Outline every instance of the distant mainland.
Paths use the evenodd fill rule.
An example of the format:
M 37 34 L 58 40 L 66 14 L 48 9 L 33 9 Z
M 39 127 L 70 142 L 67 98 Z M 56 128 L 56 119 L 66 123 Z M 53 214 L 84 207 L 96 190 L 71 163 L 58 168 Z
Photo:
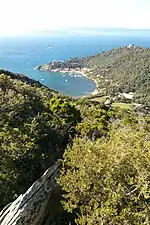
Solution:
M 91 35 L 89 36 L 96 35 L 111 35 L 131 36 L 149 36 L 150 34 L 150 29 L 140 29 L 122 28 L 118 28 L 100 27 L 64 27 L 62 28 L 57 28 L 35 32 L 32 34 L 39 35 L 43 35 L 60 36 L 64 36 L 68 35 L 70 36 Z

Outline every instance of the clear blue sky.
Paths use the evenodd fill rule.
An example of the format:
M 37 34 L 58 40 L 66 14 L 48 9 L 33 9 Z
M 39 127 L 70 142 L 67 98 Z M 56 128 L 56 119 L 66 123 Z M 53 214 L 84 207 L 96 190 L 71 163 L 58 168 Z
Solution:
M 26 33 L 28 32 L 55 28 L 70 27 L 114 27 L 137 28 L 150 29 L 150 0 L 52 0 L 0 0 L 0 6 L 1 10 L 0 15 L 0 35 L 7 35 Z

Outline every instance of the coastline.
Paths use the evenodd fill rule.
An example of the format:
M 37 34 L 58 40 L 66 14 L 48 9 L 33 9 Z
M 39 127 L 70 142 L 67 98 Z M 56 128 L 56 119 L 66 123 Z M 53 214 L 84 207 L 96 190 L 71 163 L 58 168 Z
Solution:
M 91 95 L 93 95 L 93 96 L 98 94 L 97 85 L 98 87 L 97 83 L 98 82 L 94 79 L 90 77 L 84 72 L 83 71 L 79 72 L 76 71 L 76 73 L 80 73 L 81 75 L 86 77 L 87 78 L 92 80 L 92 82 L 93 80 L 96 86 L 95 90 L 92 92 L 91 91 Z
M 47 72 L 55 72 L 64 73 L 79 74 L 87 78 L 88 79 L 92 80 L 92 82 L 93 80 L 96 86 L 95 90 L 89 94 L 90 96 L 90 94 L 93 95 L 93 96 L 98 94 L 98 93 L 97 86 L 98 88 L 97 82 L 96 80 L 90 77 L 86 74 L 86 70 L 87 71 L 89 72 L 87 68 L 79 69 L 81 70 L 77 69 L 73 69 L 69 70 L 68 68 L 64 68 L 63 70 L 59 69 L 50 69 L 52 70 L 46 69 L 40 68 L 40 70 L 37 66 L 35 69 L 36 69 Z

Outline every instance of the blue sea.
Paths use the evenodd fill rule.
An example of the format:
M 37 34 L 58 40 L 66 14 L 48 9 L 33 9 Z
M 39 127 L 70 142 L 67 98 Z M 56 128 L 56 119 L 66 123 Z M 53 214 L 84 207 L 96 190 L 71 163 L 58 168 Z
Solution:
M 91 55 L 114 48 L 125 46 L 129 44 L 133 44 L 137 46 L 150 47 L 150 37 L 148 36 L 144 37 L 140 36 L 120 36 L 111 35 L 90 35 L 70 36 L 64 35 L 60 36 L 40 35 L 35 36 L 7 37 L 0 37 L 0 67 L 14 72 L 22 73 L 34 79 L 39 81 L 50 88 L 54 89 L 66 95 L 73 96 L 83 96 L 94 91 L 95 87 L 95 83 L 85 77 L 81 76 L 79 77 L 66 75 L 61 73 L 47 72 L 38 71 L 33 68 L 39 65 L 48 63 L 53 60 L 66 60 L 70 58 L 75 56 L 79 57 Z

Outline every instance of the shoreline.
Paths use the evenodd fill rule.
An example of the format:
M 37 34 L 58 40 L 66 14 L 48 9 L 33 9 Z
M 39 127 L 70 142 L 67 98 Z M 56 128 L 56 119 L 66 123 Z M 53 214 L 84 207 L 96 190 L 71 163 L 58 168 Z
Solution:
M 85 72 L 81 71 L 81 72 L 76 71 L 76 73 L 79 73 L 83 76 L 93 81 L 94 81 L 94 82 L 96 86 L 95 90 L 92 92 L 91 91 L 91 95 L 93 95 L 93 96 L 98 94 L 97 85 L 98 87 L 97 83 L 98 82 L 94 79 L 88 76 Z
M 64 68 L 64 70 L 56 69 L 48 70 L 40 68 L 42 69 L 38 69 L 37 66 L 35 69 L 47 72 L 58 72 L 63 74 L 64 73 L 68 73 L 68 74 L 70 73 L 75 74 L 79 74 L 87 78 L 88 79 L 92 80 L 95 84 L 96 86 L 95 90 L 90 93 L 89 95 L 93 95 L 93 96 L 98 94 L 97 85 L 98 87 L 97 83 L 98 82 L 94 79 L 88 76 L 86 73 L 87 68 L 84 68 L 81 70 L 77 70 L 73 69 L 72 70 L 68 70 L 68 68 Z M 83 97 L 85 97 L 84 95 Z M 84 72 L 83 70 L 84 69 Z

